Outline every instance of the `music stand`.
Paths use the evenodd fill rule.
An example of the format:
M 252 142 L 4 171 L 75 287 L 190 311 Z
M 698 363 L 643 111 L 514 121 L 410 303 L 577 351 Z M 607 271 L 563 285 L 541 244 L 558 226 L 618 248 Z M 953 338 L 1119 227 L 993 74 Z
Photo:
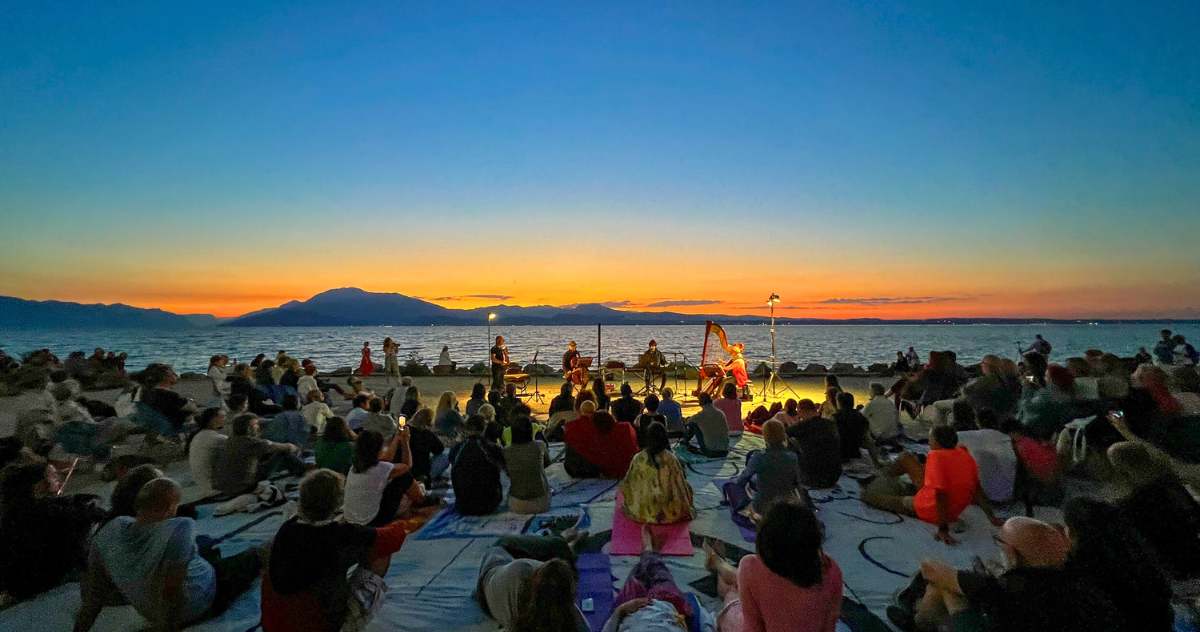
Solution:
M 540 353 L 540 347 L 535 352 L 532 362 L 534 382 L 535 382 L 535 391 L 531 399 L 539 403 L 544 402 L 544 396 L 540 391 L 539 387 L 540 383 L 539 379 L 540 375 L 540 370 L 537 364 L 538 357 Z

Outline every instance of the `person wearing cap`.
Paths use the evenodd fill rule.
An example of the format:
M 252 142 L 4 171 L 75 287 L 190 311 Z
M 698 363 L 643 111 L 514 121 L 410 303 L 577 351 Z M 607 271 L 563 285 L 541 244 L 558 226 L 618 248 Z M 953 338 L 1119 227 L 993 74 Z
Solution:
M 1072 544 L 1062 529 L 1039 520 L 1022 516 L 1007 519 L 995 539 L 1003 554 L 1005 570 L 997 576 L 977 571 L 960 571 L 940 561 L 926 560 L 921 563 L 920 575 L 927 584 L 925 594 L 917 606 L 914 619 L 915 627 L 922 630 L 942 629 L 948 621 L 950 630 L 1053 630 L 1063 632 L 1109 629 L 1108 622 L 1115 620 L 1115 608 L 1096 588 L 1064 569 Z

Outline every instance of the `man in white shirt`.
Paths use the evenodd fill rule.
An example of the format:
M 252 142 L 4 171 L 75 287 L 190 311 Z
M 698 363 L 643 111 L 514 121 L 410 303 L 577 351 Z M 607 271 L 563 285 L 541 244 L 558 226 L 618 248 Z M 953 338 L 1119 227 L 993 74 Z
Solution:
M 896 438 L 899 434 L 899 424 L 898 411 L 894 401 L 885 396 L 885 387 L 880 383 L 874 382 L 870 383 L 871 399 L 862 409 L 862 413 L 868 421 L 870 432 L 876 441 L 887 441 Z
M 309 401 L 309 395 L 311 391 L 321 391 L 315 376 L 317 369 L 315 365 L 310 363 L 304 367 L 305 374 L 298 378 L 297 387 L 297 393 L 301 402 L 305 402 Z
M 360 393 L 354 397 L 352 410 L 344 417 L 349 427 L 353 430 L 358 431 L 369 414 L 369 409 L 368 407 L 371 396 Z
M 1017 458 L 1011 437 L 993 427 L 991 421 L 995 417 L 988 415 L 979 419 L 988 427 L 958 432 L 959 444 L 968 450 L 977 463 L 980 486 L 989 501 L 1001 503 L 1010 501 L 1013 497 L 1017 468 Z
M 314 429 L 318 434 L 323 433 L 326 421 L 334 415 L 329 406 L 325 403 L 323 394 L 318 390 L 309 392 L 308 403 L 301 408 L 301 413 L 310 428 Z

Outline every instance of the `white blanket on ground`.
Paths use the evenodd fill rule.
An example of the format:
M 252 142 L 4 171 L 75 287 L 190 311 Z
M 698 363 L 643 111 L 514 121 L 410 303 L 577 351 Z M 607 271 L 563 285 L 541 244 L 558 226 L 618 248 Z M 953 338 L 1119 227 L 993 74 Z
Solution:
M 964 512 L 965 532 L 955 534 L 962 544 L 951 548 L 933 540 L 933 526 L 866 507 L 858 499 L 859 484 L 845 475 L 835 489 L 811 491 L 826 529 L 826 550 L 842 568 L 847 596 L 863 603 L 881 618 L 893 594 L 917 568 L 922 557 L 938 558 L 964 568 L 977 556 L 992 560 L 999 554 L 991 537 L 994 531 L 977 507 Z M 484 616 L 471 597 L 480 561 L 494 537 L 424 540 L 410 539 L 394 558 L 387 577 L 389 589 L 382 609 L 367 630 L 380 632 L 398 629 L 414 632 L 493 631 L 499 628 Z M 688 465 L 689 479 L 695 491 L 697 515 L 691 526 L 692 533 L 712 537 L 749 549 L 721 503 L 721 494 L 711 479 L 734 477 L 744 465 L 746 452 L 763 446 L 760 436 L 744 434 L 727 460 Z M 0 629 L 68 630 L 79 604 L 78 586 L 71 583 L 0 613 Z M 222 542 L 222 553 L 233 554 L 251 545 L 267 543 L 290 512 L 290 506 L 253 515 L 241 514 L 213 518 L 211 506 L 204 506 L 197 532 L 215 539 L 242 528 L 236 535 Z M 189 628 L 194 630 L 243 632 L 256 626 L 259 618 L 259 589 L 256 584 L 220 618 Z M 666 560 L 681 588 L 705 575 L 704 558 L 699 548 L 692 557 L 673 557 Z M 137 629 L 145 624 L 130 607 L 107 609 L 94 629 L 103 632 Z M 610 529 L 615 504 L 607 493 L 588 505 L 593 533 Z M 619 587 L 637 559 L 630 557 L 613 557 L 614 587 Z M 1039 507 L 1039 517 L 1058 521 L 1058 511 Z M 699 596 L 710 610 L 718 606 L 711 598 Z

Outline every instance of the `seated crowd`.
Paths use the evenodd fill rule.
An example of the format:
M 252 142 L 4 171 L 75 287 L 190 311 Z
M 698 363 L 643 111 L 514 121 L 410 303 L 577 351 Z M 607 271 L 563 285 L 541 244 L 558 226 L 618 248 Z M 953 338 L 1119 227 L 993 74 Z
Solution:
M 642 554 L 621 589 L 603 630 L 834 631 L 841 611 L 843 581 L 838 563 L 822 551 L 823 531 L 808 490 L 836 487 L 845 472 L 862 479 L 862 503 L 928 524 L 934 539 L 953 546 L 964 529 L 995 528 L 1003 569 L 958 569 L 934 559 L 925 560 L 887 615 L 902 630 L 1167 630 L 1173 625 L 1172 597 L 1177 583 L 1200 578 L 1200 507 L 1189 487 L 1200 483 L 1200 382 L 1194 364 L 1159 362 L 1159 352 L 1134 366 L 1099 351 L 1062 365 L 1047 362 L 1048 347 L 1027 352 L 1019 364 L 990 354 L 976 367 L 961 367 L 951 352 L 933 352 L 924 366 L 899 353 L 904 369 L 891 389 L 873 382 L 862 405 L 830 375 L 821 404 L 805 398 L 746 413 L 732 383 L 717 400 L 700 393 L 698 410 L 686 418 L 670 390 L 638 400 L 627 383 L 612 397 L 602 379 L 577 392 L 568 382 L 551 402 L 548 422 L 540 424 L 513 388 L 492 392 L 477 383 L 462 412 L 456 393 L 445 390 L 429 408 L 409 380 L 381 398 L 353 377 L 345 389 L 319 379 L 315 364 L 280 355 L 227 369 L 228 357 L 214 355 L 209 369 L 215 399 L 203 406 L 180 395 L 172 368 L 154 364 L 135 376 L 123 416 L 87 404 L 71 374 L 52 372 L 40 403 L 47 416 L 0 444 L 0 592 L 8 602 L 29 598 L 67 581 L 80 581 L 82 600 L 75 629 L 88 630 L 107 606 L 128 603 L 156 629 L 175 629 L 219 615 L 260 576 L 263 630 L 360 630 L 381 607 L 390 560 L 411 528 L 442 505 L 437 487 L 450 486 L 456 512 L 469 516 L 546 513 L 553 503 L 550 442 L 563 442 L 562 467 L 570 477 L 618 480 L 618 513 L 642 529 Z M 281 477 L 300 477 L 298 509 L 267 546 L 225 557 L 195 532 L 195 505 L 184 503 L 184 489 L 151 464 L 115 457 L 107 469 L 118 482 L 109 500 L 62 492 L 61 448 L 103 461 L 110 447 L 132 433 L 144 433 L 146 445 L 185 458 L 198 499 L 225 501 L 255 495 Z M 484 612 L 508 630 L 560 632 L 589 630 L 577 597 L 576 559 L 590 537 L 571 528 L 559 536 L 510 536 L 496 542 L 481 562 L 474 596 Z M 706 542 L 707 567 L 715 577 L 722 608 L 711 614 L 678 585 L 661 554 L 658 526 L 689 522 L 697 515 L 685 462 L 728 458 L 744 432 L 760 433 L 766 447 L 750 452 L 724 495 L 756 533 L 755 553 L 731 560 L 718 542 Z M 1121 492 L 1104 501 L 1076 494 L 1064 503 L 1064 526 L 1022 516 L 1000 519 L 992 504 L 1063 502 L 1068 475 L 1094 478 Z M 962 516 L 974 504 L 991 525 L 967 525 Z

